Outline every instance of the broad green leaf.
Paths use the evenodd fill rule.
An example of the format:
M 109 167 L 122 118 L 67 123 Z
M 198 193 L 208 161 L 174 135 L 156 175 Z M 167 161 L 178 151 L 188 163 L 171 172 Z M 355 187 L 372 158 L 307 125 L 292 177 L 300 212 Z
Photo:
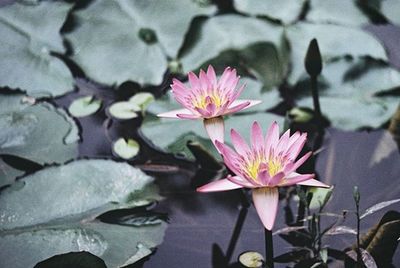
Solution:
M 68 253 L 54 256 L 44 261 L 37 264 L 34 268 L 68 268 L 72 267 L 87 268 L 107 268 L 103 260 L 92 254 L 87 252 L 72 252 Z
M 62 109 L 58 109 L 46 102 L 40 102 L 33 105 L 23 102 L 23 95 L 0 95 L 0 130 L 0 153 L 12 155 L 28 159 L 41 165 L 55 163 L 63 163 L 77 156 L 79 135 L 77 126 L 73 121 Z M 0 176 L 0 185 L 4 185 L 4 178 Z
M 386 122 L 393 114 L 397 106 L 400 99 L 394 96 L 377 97 L 376 94 L 394 89 L 400 86 L 400 72 L 386 64 L 368 59 L 359 59 L 355 60 L 341 59 L 326 64 L 323 70 L 319 85 L 321 108 L 322 112 L 329 118 L 334 126 L 343 129 L 349 130 L 356 129 L 367 126 L 375 128 Z M 308 78 L 298 84 L 296 88 L 298 93 L 303 94 L 297 103 L 300 106 L 313 107 Z
M 24 172 L 14 168 L 10 166 L 6 163 L 0 157 L 0 187 L 3 187 L 1 186 L 12 184 L 17 177 L 22 175 L 25 173 Z
M 111 105 L 108 109 L 108 113 L 113 117 L 117 119 L 123 119 L 121 120 L 128 119 L 132 119 L 138 117 L 138 115 L 136 112 L 141 110 L 139 106 L 137 104 L 127 101 L 124 101 L 120 102 L 116 102 Z
M 100 109 L 102 102 L 101 100 L 97 100 L 94 96 L 86 96 L 74 100 L 69 107 L 68 111 L 75 117 L 84 117 L 95 113 Z
M 357 5 L 356 0 L 342 0 L 328 1 L 310 0 L 310 10 L 307 14 L 306 19 L 309 21 L 317 23 L 330 23 L 342 25 L 359 26 L 369 23 L 369 19 L 361 10 Z
M 142 84 L 160 84 L 167 67 L 167 56 L 174 57 L 182 43 L 187 30 L 193 17 L 204 14 L 209 14 L 214 11 L 214 7 L 200 7 L 196 2 L 183 0 L 175 1 L 145 0 L 131 1 L 127 0 L 117 1 L 100 0 L 92 2 L 87 8 L 75 12 L 79 26 L 66 36 L 71 42 L 74 52 L 73 58 L 83 69 L 88 76 L 99 82 L 107 84 L 120 84 L 128 80 L 132 80 Z
M 368 56 L 375 59 L 387 61 L 388 59 L 385 51 L 382 45 L 370 34 L 359 29 L 346 26 L 333 25 L 329 24 L 314 24 L 302 22 L 290 26 L 286 28 L 287 37 L 290 43 L 291 53 L 292 70 L 288 78 L 289 84 L 294 84 L 300 80 L 306 73 L 304 67 L 304 59 L 309 43 L 313 38 L 317 39 L 324 64 L 335 58 L 346 56 L 350 56 L 356 59 L 360 57 Z
M 64 94 L 73 90 L 73 78 L 67 66 L 58 58 L 51 55 L 51 52 L 64 53 L 63 41 L 59 32 L 72 5 L 60 2 L 43 1 L 33 4 L 16 3 L 0 8 L 0 56 L 2 60 L 0 62 L 0 86 L 26 91 L 28 95 L 39 97 L 59 96 Z
M 36 263 L 54 255 L 75 251 L 86 251 L 103 259 L 108 267 L 121 267 L 132 263 L 143 257 L 143 248 L 147 249 L 147 254 L 162 241 L 165 224 L 158 224 L 150 226 L 132 227 L 104 223 L 95 218 L 105 212 L 116 209 L 130 208 L 145 205 L 159 198 L 152 183 L 153 179 L 139 170 L 124 163 L 118 163 L 108 160 L 82 160 L 56 167 L 49 167 L 21 179 L 10 187 L 2 191 L 0 195 L 0 246 L 2 250 L 0 254 L 0 267 L 33 267 Z
M 210 18 L 202 24 L 198 25 L 198 32 L 195 39 L 183 49 L 180 57 L 184 73 L 198 68 L 204 63 L 215 58 L 223 52 L 227 50 L 242 50 L 252 44 L 259 43 L 272 43 L 278 50 L 282 46 L 283 38 L 283 27 L 270 23 L 264 20 L 236 15 L 228 14 L 230 15 L 222 15 Z
M 248 251 L 241 254 L 240 254 L 238 259 L 241 264 L 245 267 L 254 268 L 263 267 L 264 261 L 264 256 L 259 253 L 255 251 Z
M 134 157 L 138 154 L 140 148 L 138 143 L 134 140 L 132 139 L 128 139 L 120 138 L 114 142 L 113 145 L 113 152 L 123 159 L 130 159 Z
M 213 154 L 215 158 L 220 158 L 219 154 L 213 146 L 208 137 L 204 128 L 201 120 L 189 120 L 162 118 L 161 119 L 151 118 L 148 116 L 145 120 L 140 129 L 143 136 L 149 140 L 156 147 L 164 151 L 177 154 L 177 153 L 182 154 L 189 159 L 193 159 L 193 156 L 185 144 L 189 141 L 193 141 L 201 143 L 209 152 Z M 225 131 L 226 143 L 230 145 L 230 129 L 233 128 L 239 132 L 247 141 L 249 141 L 251 124 L 255 121 L 259 121 L 265 133 L 266 130 L 273 121 L 277 121 L 282 126 L 283 122 L 283 118 L 280 116 L 268 113 L 257 112 L 231 116 L 226 118 L 225 123 Z
M 285 24 L 291 23 L 297 20 L 302 10 L 303 6 L 306 1 L 302 0 L 298 0 L 294 1 L 290 0 L 283 0 L 279 1 L 269 0 L 235 0 L 234 5 L 237 10 L 241 12 L 250 14 L 255 15 L 266 16 L 273 19 L 279 20 Z

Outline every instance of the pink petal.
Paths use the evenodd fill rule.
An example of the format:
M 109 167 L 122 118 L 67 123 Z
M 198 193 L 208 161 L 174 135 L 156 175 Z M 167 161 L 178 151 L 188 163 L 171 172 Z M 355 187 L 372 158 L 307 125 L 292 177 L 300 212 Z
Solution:
M 290 175 L 291 176 L 284 179 L 280 184 L 279 182 L 279 186 L 290 186 L 296 184 L 300 184 L 300 183 L 311 179 L 315 177 L 315 174 L 299 174 L 294 172 Z
M 265 139 L 265 147 L 266 155 L 269 155 L 271 148 L 275 148 L 277 146 L 279 139 L 279 127 L 277 123 L 278 122 L 273 122 L 267 131 L 267 133 Z
M 206 109 L 207 111 L 210 115 L 211 116 L 215 115 L 216 109 L 217 109 L 215 104 L 211 102 L 212 103 L 207 104 Z
M 273 187 L 277 186 L 281 182 L 285 175 L 285 173 L 283 172 L 279 172 L 273 176 L 270 180 L 268 184 L 268 186 Z
M 251 143 L 253 150 L 257 151 L 255 152 L 261 152 L 259 151 L 263 150 L 264 144 L 264 139 L 263 135 L 262 130 L 259 124 L 255 121 L 252 126 L 251 131 Z
M 230 91 L 230 93 L 228 97 L 230 101 L 234 102 L 239 96 L 242 92 L 246 86 L 246 84 L 243 84 L 238 90 L 234 91 Z
M 257 174 L 257 178 L 260 183 L 264 186 L 268 186 L 268 184 L 271 178 L 267 169 L 265 169 L 261 171 Z
M 222 179 L 207 184 L 196 189 L 197 192 L 212 192 L 223 191 L 232 190 L 242 188 L 244 187 L 235 183 L 234 183 L 227 179 Z
M 244 139 L 240 136 L 240 134 L 233 129 L 231 129 L 231 140 L 234 147 L 237 152 L 241 155 L 246 155 L 250 150 L 249 146 L 247 144 Z
M 330 186 L 319 181 L 314 179 L 310 179 L 305 181 L 303 181 L 296 184 L 308 186 L 311 186 L 318 187 L 329 188 Z
M 248 180 L 239 176 L 230 176 L 226 178 L 231 181 L 233 181 L 232 182 L 247 188 L 256 188 L 262 186 L 258 184 L 257 184 L 252 181 L 248 181 Z
M 200 117 L 207 118 L 212 116 L 212 115 L 208 110 L 197 107 L 193 108 L 202 116 Z
M 182 115 L 193 116 L 197 116 L 196 118 L 200 117 L 197 115 L 193 115 L 193 114 L 190 110 L 186 109 L 176 109 L 178 110 L 174 110 L 158 114 L 157 115 L 158 117 L 173 118 L 179 118 L 178 114 Z
M 177 117 L 181 119 L 197 120 L 198 119 L 202 117 L 200 115 L 190 114 L 177 114 Z
M 227 80 L 228 80 L 231 75 L 231 71 L 232 72 L 230 67 L 226 67 L 218 83 L 218 88 L 223 89 L 225 88 L 225 84 Z
M 192 72 L 189 72 L 188 74 L 189 82 L 191 86 L 192 89 L 197 89 L 201 88 L 200 81 L 196 75 Z
M 288 149 L 289 156 L 291 160 L 295 160 L 301 151 L 305 144 L 306 143 L 307 133 L 303 133 Z
M 217 79 L 215 71 L 213 67 L 214 66 L 209 65 L 207 71 L 207 75 L 209 80 L 213 86 L 214 88 L 217 84 Z
M 203 70 L 200 70 L 200 75 L 199 73 L 200 80 L 199 78 L 200 82 L 201 88 L 203 91 L 207 91 L 207 89 L 212 88 L 211 83 L 210 83 L 206 74 Z
M 188 91 L 187 87 L 180 81 L 178 79 L 174 78 L 173 79 L 173 85 L 172 83 L 171 88 L 177 91 Z
M 218 148 L 215 144 L 216 140 L 217 141 L 224 143 L 224 121 L 222 117 L 213 117 L 215 118 L 204 119 L 204 126 L 208 135 L 213 143 L 216 147 L 218 150 Z
M 253 202 L 259 216 L 265 228 L 271 231 L 274 225 L 278 207 L 279 197 L 278 188 L 276 187 L 272 188 L 266 187 L 261 188 L 253 189 L 252 194 L 253 198 Z
M 288 164 L 285 168 L 285 173 L 288 174 L 292 173 L 293 172 L 298 169 L 301 165 L 305 163 L 312 154 L 312 152 L 308 152 L 302 157 L 294 163 L 292 164 Z
M 275 153 L 284 152 L 286 151 L 290 136 L 290 129 L 288 129 L 281 137 L 277 145 Z
M 230 147 L 218 141 L 217 140 L 215 144 L 218 150 L 222 155 L 224 159 L 224 162 L 228 168 L 232 171 L 237 175 L 241 175 L 243 173 L 238 169 L 236 164 L 242 161 L 237 153 L 233 151 Z
M 228 114 L 236 112 L 241 110 L 246 109 L 257 104 L 261 103 L 261 101 L 257 100 L 234 100 L 236 101 L 232 102 L 228 108 L 224 113 L 224 114 Z

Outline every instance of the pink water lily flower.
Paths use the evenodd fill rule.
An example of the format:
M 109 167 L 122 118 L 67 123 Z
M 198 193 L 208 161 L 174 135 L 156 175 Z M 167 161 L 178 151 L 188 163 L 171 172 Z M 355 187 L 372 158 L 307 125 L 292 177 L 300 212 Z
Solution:
M 262 222 L 266 229 L 271 230 L 275 221 L 278 205 L 279 196 L 278 187 L 288 186 L 296 184 L 309 186 L 324 187 L 330 187 L 320 181 L 313 179 L 315 174 L 300 174 L 295 171 L 311 156 L 312 152 L 309 152 L 296 161 L 296 159 L 301 151 L 306 141 L 306 133 L 301 134 L 297 132 L 290 136 L 290 129 L 279 138 L 279 127 L 275 121 L 268 130 L 265 138 L 263 137 L 262 130 L 257 122 L 253 123 L 251 131 L 251 146 L 248 146 L 242 137 L 233 129 L 231 131 L 231 140 L 234 147 L 235 151 L 228 146 L 217 141 L 216 144 L 223 157 L 224 161 L 227 166 L 235 175 L 205 185 L 197 189 L 198 192 L 209 192 L 231 190 L 244 187 L 252 189 L 253 202 L 255 207 Z
M 171 86 L 174 97 L 184 108 L 163 113 L 157 115 L 160 117 L 190 119 L 204 119 L 204 124 L 207 132 L 213 143 L 217 140 L 224 143 L 224 125 L 222 116 L 236 112 L 250 107 L 261 102 L 258 100 L 237 100 L 246 85 L 243 85 L 237 89 L 240 76 L 237 76 L 236 70 L 229 67 L 226 68 L 221 77 L 217 79 L 214 69 L 210 64 L 206 72 L 201 70 L 198 78 L 193 72 L 189 72 L 188 76 L 190 87 L 186 87 L 183 83 L 174 78 Z

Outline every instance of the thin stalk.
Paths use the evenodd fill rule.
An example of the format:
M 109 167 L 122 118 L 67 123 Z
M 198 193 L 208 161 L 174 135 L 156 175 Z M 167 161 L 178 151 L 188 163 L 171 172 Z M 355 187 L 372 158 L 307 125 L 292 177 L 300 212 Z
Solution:
M 274 266 L 273 255 L 274 255 L 273 250 L 273 242 L 272 231 L 265 229 L 265 243 L 266 263 L 266 267 L 271 268 L 275 267 Z
M 311 76 L 310 78 L 311 84 L 311 88 L 313 100 L 314 109 L 318 120 L 321 120 L 322 116 L 319 99 L 319 96 L 317 82 L 317 76 Z
M 359 208 L 359 204 L 360 203 L 356 202 L 356 208 L 357 226 L 357 267 L 362 267 L 362 259 L 360 249 L 360 219 Z

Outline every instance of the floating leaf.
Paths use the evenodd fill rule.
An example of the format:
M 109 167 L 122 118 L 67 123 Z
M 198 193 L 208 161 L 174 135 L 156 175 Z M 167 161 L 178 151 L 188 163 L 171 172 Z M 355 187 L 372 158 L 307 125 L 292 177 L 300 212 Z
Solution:
M 361 219 L 376 212 L 389 206 L 396 203 L 400 202 L 400 199 L 393 199 L 395 200 L 384 201 L 386 202 L 381 202 L 367 209 L 366 210 L 360 217 L 360 219 Z
M 308 189 L 308 193 L 312 193 L 312 197 L 311 201 L 309 205 L 310 209 L 318 209 L 322 207 L 323 208 L 329 200 L 331 196 L 333 191 L 333 187 L 331 188 L 323 188 L 311 187 Z
M 140 111 L 141 108 L 135 104 L 127 101 L 123 102 L 117 102 L 112 104 L 108 109 L 109 114 L 113 117 L 117 119 L 121 119 L 123 120 L 128 119 L 132 119 L 138 117 L 138 115 L 135 111 Z
M 320 1 L 316 0 L 310 0 L 310 11 L 308 12 L 306 17 L 308 21 L 319 23 L 329 23 L 345 25 L 358 26 L 364 25 L 369 23 L 369 19 L 362 11 L 358 6 L 357 1 L 351 0 Z
M 298 19 L 302 10 L 303 6 L 306 1 L 302 0 L 298 1 L 282 0 L 278 2 L 273 0 L 255 0 L 251 1 L 245 0 L 235 0 L 234 3 L 236 9 L 241 12 L 250 14 L 255 15 L 266 16 L 270 18 L 279 20 L 284 23 L 287 24 L 291 23 Z
M 141 111 L 144 113 L 150 103 L 151 103 L 155 100 L 154 96 L 150 93 L 145 92 L 141 92 L 136 94 L 129 99 L 129 102 L 134 104 L 136 106 L 140 107 Z
M 78 146 L 77 142 L 79 139 L 77 126 L 69 116 L 62 110 L 57 108 L 46 102 L 40 102 L 32 105 L 23 102 L 23 95 L 0 95 L 0 130 L 0 146 L 1 154 L 6 154 L 28 159 L 41 165 L 55 163 L 63 163 L 77 156 L 78 150 Z M 10 178 L 5 182 L 1 177 L 0 186 L 9 182 Z
M 200 15 L 211 14 L 216 8 L 212 6 L 206 7 L 200 7 L 193 1 L 180 0 L 176 1 L 143 0 L 133 1 L 117 1 L 99 0 L 92 3 L 86 8 L 73 13 L 78 17 L 78 28 L 67 35 L 74 50 L 73 58 L 83 69 L 88 76 L 99 82 L 107 84 L 120 84 L 128 80 L 132 80 L 142 84 L 160 84 L 167 67 L 167 55 L 174 58 L 182 43 L 192 18 Z M 182 11 L 177 15 L 178 10 Z
M 54 255 L 75 251 L 86 251 L 103 259 L 108 267 L 121 267 L 132 263 L 143 257 L 140 247 L 144 247 L 150 253 L 152 248 L 161 243 L 165 224 L 161 224 L 138 227 L 130 227 L 104 223 L 95 219 L 98 215 L 111 210 L 136 207 L 148 204 L 159 198 L 152 183 L 153 179 L 137 169 L 123 163 L 118 163 L 108 160 L 82 160 L 56 167 L 49 167 L 21 179 L 10 187 L 2 191 L 0 195 L 0 246 L 2 250 L 0 254 L 0 267 L 33 267 L 36 263 Z
M 94 96 L 86 96 L 74 100 L 69 107 L 68 111 L 75 117 L 84 117 L 95 113 L 100 109 L 102 102 L 101 100 L 97 100 Z
M 239 255 L 239 261 L 244 267 L 255 268 L 262 267 L 264 263 L 264 259 L 263 255 L 257 252 L 253 251 L 248 251 Z
M 114 142 L 112 148 L 114 153 L 120 157 L 124 159 L 131 159 L 137 155 L 139 151 L 140 147 L 136 140 L 120 138 Z
M 377 128 L 389 119 L 395 111 L 399 101 L 398 97 L 388 95 L 383 97 L 378 97 L 377 94 L 395 89 L 400 85 L 400 72 L 384 63 L 369 59 L 359 59 L 355 60 L 347 59 L 341 59 L 326 64 L 323 69 L 321 78 L 319 82 L 319 88 L 321 107 L 322 113 L 329 118 L 333 126 L 343 129 L 349 130 L 356 129 L 367 126 Z M 296 91 L 300 96 L 297 105 L 312 108 L 313 104 L 309 88 L 309 80 L 305 79 L 296 85 Z M 350 109 L 353 113 L 347 113 Z
M 230 14 L 213 17 L 204 22 L 200 27 L 198 35 L 200 37 L 194 41 L 183 50 L 180 57 L 184 73 L 198 68 L 204 63 L 219 56 L 223 52 L 227 50 L 240 50 L 244 49 L 250 45 L 257 43 L 270 43 L 274 45 L 276 49 L 280 48 L 283 43 L 283 28 L 263 20 L 235 15 Z
M 2 60 L 0 62 L 0 87 L 8 87 L 12 89 L 20 89 L 27 92 L 28 95 L 39 97 L 59 96 L 64 94 L 73 90 L 73 77 L 66 65 L 58 58 L 51 55 L 51 51 L 63 54 L 65 50 L 62 39 L 59 32 L 72 5 L 63 2 L 43 1 L 34 4 L 23 3 L 19 2 L 0 8 L 0 56 Z
M 288 40 L 289 40 L 292 53 L 291 54 L 292 70 L 288 80 L 290 84 L 294 84 L 299 81 L 301 77 L 305 75 L 303 60 L 309 43 L 313 38 L 317 39 L 324 64 L 335 58 L 346 56 L 351 56 L 355 58 L 366 56 L 371 57 L 375 59 L 387 61 L 388 59 L 385 51 L 382 45 L 371 35 L 359 29 L 337 25 L 325 24 L 314 24 L 302 22 L 289 26 L 286 31 Z
M 204 146 L 209 152 L 213 154 L 216 159 L 220 159 L 220 156 L 210 141 L 205 131 L 201 120 L 188 120 L 161 118 L 163 119 L 152 119 L 148 117 L 141 126 L 140 130 L 144 137 L 161 150 L 176 154 L 179 153 L 190 159 L 195 159 L 186 145 L 188 141 L 198 142 Z M 281 126 L 283 122 L 283 118 L 279 116 L 268 113 L 248 113 L 250 114 L 234 115 L 236 116 L 227 117 L 225 121 L 225 136 L 229 137 L 230 128 L 233 128 L 243 135 L 243 137 L 249 141 L 250 132 L 248 128 L 254 121 L 258 121 L 262 126 L 265 131 L 273 121 L 277 121 Z M 226 142 L 230 145 L 229 141 Z

